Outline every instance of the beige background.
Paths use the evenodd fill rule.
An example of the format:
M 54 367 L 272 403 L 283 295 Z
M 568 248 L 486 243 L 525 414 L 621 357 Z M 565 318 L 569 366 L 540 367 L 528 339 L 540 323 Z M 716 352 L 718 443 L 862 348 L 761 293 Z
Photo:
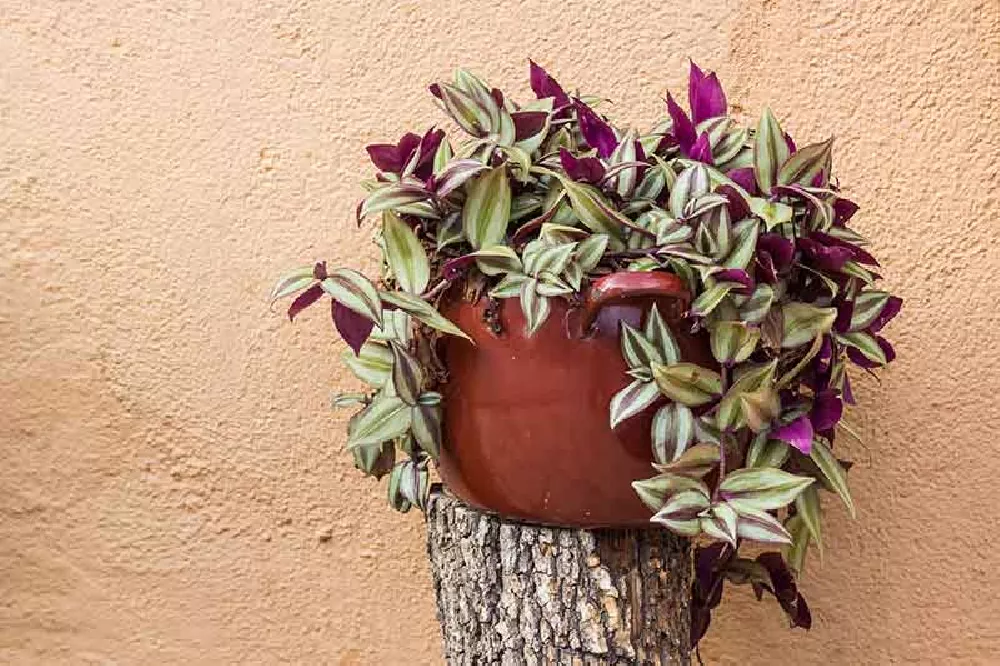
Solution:
M 860 515 L 855 523 L 830 502 L 826 560 L 815 559 L 803 585 L 815 611 L 812 633 L 788 632 L 775 605 L 757 605 L 742 588 L 731 593 L 703 650 L 709 663 L 770 664 L 999 663 L 1000 659 L 1000 563 L 996 540 L 1000 364 L 996 286 L 1000 267 L 997 156 L 1000 149 L 1000 5 L 997 1 L 800 0 L 647 2 L 426 2 L 6 0 L 0 4 L 0 574 L 0 663 L 222 663 L 439 664 L 439 645 L 419 514 L 400 516 L 386 509 L 382 488 L 360 478 L 341 449 L 345 416 L 326 409 L 330 389 L 352 385 L 335 358 L 341 347 L 322 312 L 310 313 L 292 327 L 263 303 L 273 279 L 284 269 L 318 257 L 371 270 L 376 266 L 368 228 L 358 234 L 351 222 L 360 179 L 370 170 L 362 146 L 441 119 L 424 87 L 464 64 L 521 99 L 528 96 L 526 58 L 541 61 L 565 84 L 613 96 L 619 119 L 645 125 L 661 113 L 664 87 L 682 92 L 688 56 L 719 72 L 733 102 L 754 115 L 768 100 L 800 141 L 836 134 L 838 174 L 863 207 L 857 226 L 872 237 L 890 284 L 907 302 L 890 332 L 901 358 L 879 383 L 860 377 L 855 390 L 864 403 L 848 416 L 867 438 L 851 478 Z

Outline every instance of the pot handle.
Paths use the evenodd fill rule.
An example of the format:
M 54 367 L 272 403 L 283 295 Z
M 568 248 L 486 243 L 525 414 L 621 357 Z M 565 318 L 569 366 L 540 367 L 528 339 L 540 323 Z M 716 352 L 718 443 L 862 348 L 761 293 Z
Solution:
M 585 298 L 580 323 L 580 330 L 584 333 L 589 331 L 601 309 L 608 305 L 624 302 L 638 297 L 647 296 L 676 299 L 680 302 L 681 310 L 686 311 L 690 304 L 691 296 L 684 283 L 679 277 L 671 273 L 661 272 L 636 271 L 613 273 L 595 280 Z

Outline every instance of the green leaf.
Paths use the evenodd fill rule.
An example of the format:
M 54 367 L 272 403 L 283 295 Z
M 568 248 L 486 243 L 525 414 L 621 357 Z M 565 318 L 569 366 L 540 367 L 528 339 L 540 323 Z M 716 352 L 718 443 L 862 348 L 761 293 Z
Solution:
M 801 357 L 794 367 L 786 371 L 777 384 L 778 389 L 787 387 L 798 378 L 800 373 L 804 370 L 809 363 L 821 350 L 824 337 L 824 333 L 818 333 L 806 353 Z
M 812 485 L 805 489 L 795 500 L 797 515 L 801 516 L 803 521 L 821 552 L 823 548 L 821 529 L 821 515 L 822 517 L 820 498 L 818 489 L 816 485 Z
M 728 268 L 747 269 L 754 256 L 760 227 L 759 222 L 751 217 L 736 223 L 733 228 L 733 236 L 732 247 L 723 265 Z
M 463 226 L 466 236 L 473 248 L 479 249 L 500 244 L 505 237 L 511 209 L 511 191 L 505 166 L 501 165 L 475 178 L 467 187 L 467 198 L 462 212 Z
M 777 359 L 765 364 L 744 366 L 720 402 L 716 418 L 719 426 L 724 429 L 737 429 L 748 423 L 748 410 L 767 410 L 771 417 L 776 410 L 774 403 L 777 397 L 773 394 L 772 385 Z M 745 397 L 754 395 L 761 394 L 748 403 Z M 761 414 L 758 418 L 766 418 L 767 414 Z
M 689 448 L 676 460 L 667 464 L 653 463 L 654 468 L 663 473 L 671 473 L 694 478 L 700 478 L 717 467 L 720 460 L 719 446 L 715 444 L 699 444 Z
M 297 268 L 282 276 L 277 282 L 271 292 L 269 299 L 272 304 L 279 299 L 289 296 L 310 286 L 316 281 L 314 264 Z
M 762 192 L 770 195 L 771 187 L 775 184 L 778 169 L 788 158 L 789 150 L 782 131 L 778 122 L 769 108 L 765 108 L 757 127 L 754 139 L 754 171 L 757 182 Z
M 781 167 L 777 175 L 777 182 L 782 185 L 799 184 L 807 187 L 811 186 L 814 177 L 820 173 L 829 162 L 832 148 L 833 139 L 831 138 L 821 143 L 811 144 L 799 149 L 787 159 Z
M 411 411 L 411 429 L 414 438 L 423 450 L 429 454 L 433 460 L 437 461 L 440 454 L 442 435 L 442 420 L 440 404 L 424 404 L 422 395 L 421 398 Z
M 521 260 L 513 249 L 504 245 L 495 245 L 472 253 L 471 256 L 476 258 L 477 268 L 486 275 L 492 276 L 504 273 L 521 272 L 522 268 Z
M 748 452 L 746 462 L 746 468 L 765 468 L 769 467 L 780 468 L 788 458 L 790 451 L 789 444 L 781 440 L 769 439 L 766 432 L 761 432 L 754 439 Z
M 560 181 L 569 199 L 570 205 L 583 224 L 593 232 L 606 234 L 614 238 L 623 238 L 623 228 L 630 225 L 630 221 L 625 218 L 608 203 L 596 188 L 560 177 Z
M 344 306 L 371 320 L 377 325 L 381 326 L 382 308 L 378 293 L 374 285 L 365 277 L 356 271 L 349 269 L 340 268 L 328 272 L 327 277 L 320 283 L 324 291 Z
M 824 308 L 800 302 L 789 302 L 782 307 L 783 323 L 782 348 L 792 348 L 800 346 L 812 341 L 819 335 L 827 333 L 831 330 L 837 316 L 837 308 Z
M 885 365 L 889 362 L 884 351 L 874 336 L 863 331 L 858 331 L 844 334 L 836 334 L 836 339 L 840 342 L 856 349 L 862 353 L 865 357 L 872 361 L 881 365 Z
M 355 447 L 351 450 L 353 454 L 355 466 L 366 475 L 380 478 L 390 471 L 395 461 L 395 448 L 391 442 L 385 442 Z
M 760 323 L 764 318 L 773 303 L 775 294 L 773 288 L 764 282 L 756 286 L 754 291 L 751 295 L 739 308 L 739 315 L 741 320 L 748 323 Z
M 804 563 L 811 535 L 804 521 L 800 515 L 794 515 L 785 522 L 785 527 L 791 537 L 791 544 L 784 549 L 784 556 L 789 567 L 798 578 L 804 570 Z
M 701 529 L 698 516 L 711 505 L 707 495 L 700 490 L 691 489 L 679 492 L 673 495 L 664 505 L 650 520 L 663 525 L 676 533 L 686 536 L 693 537 L 700 533 Z
M 381 388 L 385 386 L 392 370 L 392 354 L 386 345 L 366 341 L 362 346 L 357 356 L 350 350 L 345 350 L 342 355 L 342 360 L 351 372 L 357 377 L 373 388 Z
M 548 298 L 538 293 L 539 280 L 535 278 L 528 278 L 522 285 L 520 295 L 520 301 L 526 324 L 525 332 L 528 337 L 532 335 L 546 322 L 551 310 L 551 305 Z
M 775 517 L 766 512 L 744 506 L 737 510 L 739 514 L 737 525 L 737 537 L 761 543 L 788 544 L 792 542 L 792 537 Z
M 412 505 L 406 497 L 402 495 L 400 486 L 402 481 L 403 472 L 408 468 L 404 465 L 410 461 L 406 461 L 395 464 L 390 474 L 387 485 L 387 491 L 389 504 L 398 511 L 405 513 L 409 511 Z
M 465 131 L 475 137 L 481 137 L 485 135 L 490 125 L 489 112 L 474 98 L 458 87 L 447 84 L 436 84 L 440 94 L 439 103 L 446 113 Z
M 410 459 L 399 464 L 401 468 L 399 475 L 398 493 L 411 504 L 423 510 L 425 509 L 430 489 L 429 473 L 425 464 L 415 462 Z
M 563 272 L 571 259 L 576 248 L 576 243 L 566 243 L 549 247 L 541 247 L 532 253 L 524 252 L 524 273 L 537 276 L 544 271 L 557 275 Z
M 713 504 L 707 512 L 701 515 L 700 520 L 701 531 L 712 538 L 724 541 L 735 547 L 736 543 L 738 516 L 733 507 L 725 502 Z
M 858 331 L 866 329 L 872 324 L 884 308 L 890 296 L 887 292 L 876 290 L 867 290 L 858 295 L 854 302 L 851 322 L 849 327 L 851 331 Z
M 813 439 L 810 456 L 823 475 L 827 483 L 838 494 L 848 510 L 852 518 L 856 517 L 855 505 L 849 491 L 846 472 L 823 439 L 817 437 Z
M 653 346 L 656 350 L 663 363 L 670 365 L 676 363 L 680 360 L 680 349 L 670 329 L 660 313 L 656 304 L 654 302 L 646 319 L 644 330 L 644 336 Z
M 383 308 L 382 313 L 382 326 L 374 330 L 370 338 L 384 341 L 395 340 L 405 345 L 410 340 L 411 324 L 409 316 L 404 312 L 400 310 L 390 310 Z
M 719 321 L 710 324 L 710 344 L 713 355 L 719 363 L 729 365 L 741 363 L 747 359 L 755 350 L 760 339 L 760 328 L 749 326 L 742 322 L 734 321 Z
M 742 510 L 745 507 L 750 509 L 767 510 L 782 508 L 790 503 L 807 487 L 815 481 L 811 478 L 797 476 L 776 468 L 755 468 L 753 469 L 740 469 L 730 472 L 720 484 L 719 491 L 732 506 Z
M 433 164 L 433 173 L 438 174 L 443 172 L 453 157 L 453 151 L 450 143 L 447 139 L 443 139 L 440 143 L 434 157 Z
M 621 321 L 621 347 L 623 356 L 630 368 L 650 368 L 654 363 L 662 364 L 664 359 L 652 342 L 626 322 Z
M 385 240 L 386 258 L 392 272 L 403 290 L 416 294 L 422 293 L 426 287 L 430 276 L 430 268 L 426 252 L 413 230 L 396 215 L 390 211 L 383 213 L 383 236 Z
M 338 393 L 333 397 L 331 406 L 334 408 L 340 408 L 354 406 L 359 404 L 363 406 L 368 403 L 368 397 L 367 393 L 352 392 L 348 393 Z M 350 355 L 353 357 L 353 353 Z
M 618 424 L 644 410 L 656 401 L 661 396 L 654 382 L 636 380 L 616 393 L 611 399 L 609 415 L 611 428 L 615 428 Z
M 348 439 L 348 444 L 350 448 L 389 441 L 405 433 L 410 428 L 410 409 L 399 397 L 380 394 L 370 405 L 360 412 Z
M 632 482 L 632 486 L 639 497 L 649 508 L 655 512 L 661 509 L 668 496 L 686 490 L 698 490 L 705 496 L 709 496 L 709 491 L 703 482 L 687 477 L 674 474 L 662 474 L 651 478 Z
M 427 200 L 431 196 L 423 186 L 412 183 L 397 183 L 389 184 L 373 192 L 363 201 L 358 213 L 358 219 L 360 220 L 370 215 L 387 210 L 393 210 L 408 205 Z
M 689 408 L 681 404 L 673 403 L 662 406 L 655 414 L 652 422 L 651 431 L 652 448 L 655 462 L 667 464 L 680 458 L 694 440 L 695 433 L 694 418 L 693 414 Z
M 392 355 L 392 383 L 397 395 L 408 405 L 415 405 L 420 394 L 423 382 L 423 371 L 417 360 L 412 356 L 398 343 L 394 341 L 389 341 L 389 348 Z
M 749 202 L 751 211 L 758 217 L 764 221 L 766 230 L 771 231 L 777 226 L 791 222 L 793 218 L 793 210 L 791 206 L 780 202 L 776 202 L 757 197 L 752 197 Z
M 654 364 L 652 367 L 654 378 L 661 392 L 669 398 L 688 406 L 698 406 L 713 401 L 721 392 L 721 378 L 718 373 L 691 363 L 682 363 L 668 365 Z
M 471 342 L 473 340 L 454 324 L 443 316 L 432 306 L 417 296 L 403 292 L 381 292 L 381 298 L 384 303 L 398 308 L 430 327 L 443 332 L 465 338 Z
M 719 283 L 713 285 L 701 293 L 691 305 L 690 311 L 693 316 L 706 316 L 714 310 L 730 292 L 733 288 L 732 283 Z

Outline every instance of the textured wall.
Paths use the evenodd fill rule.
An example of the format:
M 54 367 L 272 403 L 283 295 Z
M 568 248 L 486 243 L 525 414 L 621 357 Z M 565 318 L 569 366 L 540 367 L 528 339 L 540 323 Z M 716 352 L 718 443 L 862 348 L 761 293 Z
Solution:
M 352 384 L 335 360 L 341 346 L 318 312 L 291 327 L 262 300 L 280 270 L 317 257 L 373 269 L 374 249 L 351 223 L 359 178 L 368 171 L 363 145 L 440 119 L 423 86 L 464 64 L 521 98 L 527 94 L 527 56 L 544 63 L 562 82 L 615 97 L 618 118 L 639 124 L 660 113 L 663 87 L 682 88 L 688 56 L 719 72 L 732 100 L 753 115 L 768 100 L 796 138 L 814 140 L 836 133 L 839 175 L 863 208 L 857 227 L 871 235 L 892 286 L 907 302 L 891 330 L 900 358 L 879 383 L 861 376 L 855 388 L 864 403 L 848 415 L 868 441 L 851 476 L 860 517 L 854 523 L 830 502 L 826 561 L 815 559 L 804 584 L 816 613 L 812 633 L 789 633 L 776 606 L 758 606 L 743 589 L 731 594 L 703 651 L 709 663 L 994 663 L 1000 648 L 1000 558 L 995 551 L 998 399 L 1000 384 L 995 283 L 1000 267 L 997 156 L 1000 151 L 1000 5 L 997 0 L 901 1 L 685 0 L 681 2 L 413 2 L 6 0 L 0 6 L 0 611 L 0 663 L 226 663 L 437 664 L 441 658 L 419 516 L 388 512 L 381 488 L 358 477 L 341 449 L 344 418 L 326 409 L 330 389 Z

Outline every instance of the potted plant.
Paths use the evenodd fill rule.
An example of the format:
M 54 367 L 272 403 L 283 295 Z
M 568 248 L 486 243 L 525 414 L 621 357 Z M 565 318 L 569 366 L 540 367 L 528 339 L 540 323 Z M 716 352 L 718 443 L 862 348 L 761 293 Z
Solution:
M 348 446 L 362 473 L 388 478 L 388 502 L 401 511 L 426 505 L 433 460 L 446 486 L 470 504 L 504 515 L 547 524 L 590 527 L 656 525 L 697 540 L 692 629 L 695 642 L 704 633 L 725 579 L 774 594 L 795 626 L 810 626 L 809 609 L 795 585 L 810 543 L 822 548 L 820 492 L 831 491 L 854 513 L 846 477 L 849 464 L 835 453 L 835 435 L 853 435 L 841 420 L 844 403 L 854 404 L 847 368 L 852 363 L 870 372 L 894 359 L 881 330 L 900 309 L 901 300 L 878 288 L 878 264 L 848 223 L 857 209 L 832 176 L 832 140 L 797 147 L 768 109 L 748 128 L 731 118 L 718 77 L 691 64 L 688 113 L 668 93 L 665 119 L 646 132 L 615 128 L 599 111 L 602 100 L 568 92 L 532 62 L 531 87 L 538 99 L 519 104 L 464 70 L 429 90 L 466 137 L 453 145 L 438 128 L 367 148 L 377 172 L 357 210 L 357 221 L 379 220 L 376 242 L 384 258 L 382 274 L 372 281 L 351 269 L 309 264 L 280 278 L 271 298 L 291 297 L 290 318 L 328 295 L 334 325 L 349 347 L 343 361 L 369 389 L 336 396 L 334 405 L 359 408 L 348 424 Z M 752 559 L 739 554 L 746 541 L 780 547 Z

